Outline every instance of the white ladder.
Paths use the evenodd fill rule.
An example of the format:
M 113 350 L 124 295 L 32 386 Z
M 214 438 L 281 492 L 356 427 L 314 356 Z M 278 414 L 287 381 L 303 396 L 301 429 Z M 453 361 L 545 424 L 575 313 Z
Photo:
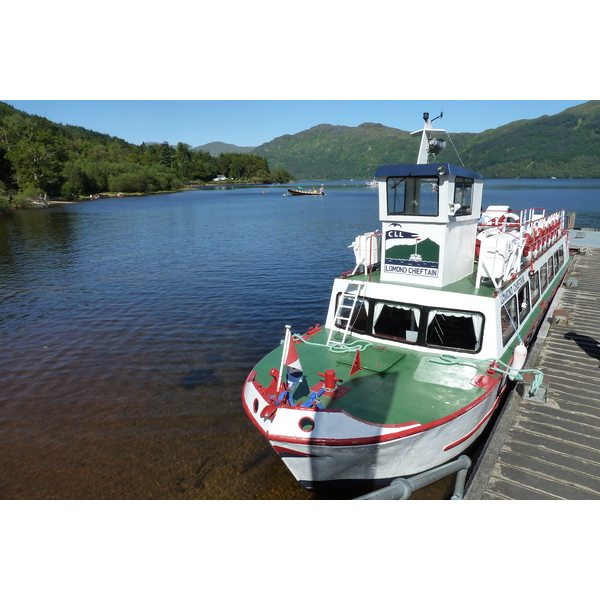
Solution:
M 349 282 L 348 286 L 342 294 L 335 313 L 334 322 L 334 326 L 330 330 L 327 342 L 327 346 L 331 343 L 333 336 L 339 332 L 335 328 L 335 324 L 340 321 L 345 324 L 343 331 L 342 341 L 338 343 L 344 343 L 349 333 L 351 325 L 351 319 L 354 315 L 354 310 L 359 299 L 363 294 L 364 288 L 367 282 Z M 348 311 L 346 317 L 341 313 Z

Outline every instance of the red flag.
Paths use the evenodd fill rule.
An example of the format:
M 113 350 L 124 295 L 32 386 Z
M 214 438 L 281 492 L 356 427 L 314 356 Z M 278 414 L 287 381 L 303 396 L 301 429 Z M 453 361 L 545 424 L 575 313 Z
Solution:
M 288 350 L 284 363 L 287 368 L 287 382 L 288 390 L 292 391 L 300 381 L 303 374 L 302 367 L 298 355 L 295 343 L 290 338 Z
M 361 370 L 360 350 L 357 349 L 349 374 L 351 376 L 358 371 Z

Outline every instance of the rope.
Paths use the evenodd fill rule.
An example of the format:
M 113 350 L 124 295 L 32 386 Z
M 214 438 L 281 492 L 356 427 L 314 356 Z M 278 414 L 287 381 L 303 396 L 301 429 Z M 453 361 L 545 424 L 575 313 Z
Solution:
M 530 387 L 531 395 L 536 395 L 543 382 L 544 375 L 542 371 L 535 369 L 516 369 L 507 365 L 497 358 L 494 362 L 498 363 L 504 367 L 504 369 L 500 369 L 494 366 L 488 368 L 501 374 L 509 374 L 516 380 L 523 381 L 523 373 L 535 373 L 534 379 Z M 461 360 L 455 356 L 443 354 L 438 359 L 434 358 L 430 358 L 430 362 L 439 364 L 465 366 L 477 368 L 473 363 Z
M 455 151 L 459 160 L 460 160 L 461 164 L 463 167 L 465 166 L 458 152 L 450 135 L 446 132 Z
M 343 343 L 334 343 L 330 345 L 321 343 L 311 342 L 302 338 L 299 334 L 292 334 L 292 339 L 301 341 L 306 344 L 314 346 L 318 346 L 327 348 L 334 353 L 340 353 L 355 352 L 358 350 L 363 351 L 374 344 L 367 342 L 361 343 L 359 340 L 355 341 L 349 344 Z
M 430 362 L 433 362 L 439 364 L 452 365 L 467 366 L 477 368 L 472 362 L 463 361 L 456 357 L 451 355 L 443 354 L 439 356 L 439 359 L 434 358 L 430 358 Z
M 503 374 L 508 374 L 509 369 L 513 378 L 519 381 L 523 381 L 523 373 L 536 373 L 530 389 L 531 395 L 536 395 L 543 382 L 544 375 L 542 371 L 535 369 L 515 369 L 507 365 L 500 360 L 496 360 L 496 362 L 503 366 L 504 370 L 498 368 L 490 365 L 490 369 Z

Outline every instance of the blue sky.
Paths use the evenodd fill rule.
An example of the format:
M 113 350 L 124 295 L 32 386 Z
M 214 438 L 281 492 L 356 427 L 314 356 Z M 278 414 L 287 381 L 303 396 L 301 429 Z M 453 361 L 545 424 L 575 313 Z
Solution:
M 436 121 L 437 125 L 451 133 L 466 132 L 479 132 L 521 119 L 534 119 L 544 115 L 552 115 L 586 100 L 472 100 L 252 100 L 3 100 L 17 109 L 47 118 L 53 122 L 81 126 L 88 129 L 122 138 L 131 143 L 153 142 L 186 143 L 194 147 L 215 141 L 219 141 L 242 146 L 257 146 L 284 134 L 294 134 L 319 124 L 355 126 L 365 122 L 373 122 L 408 131 L 419 130 L 422 125 L 422 112 L 429 112 L 432 117 L 444 113 L 443 118 Z
M 587 2 L 571 0 L 566 11 L 515 0 L 485 7 L 475 0 L 430 0 L 426 5 L 375 1 L 368 6 L 340 7 L 339 2 L 306 0 L 302 10 L 284 10 L 276 0 L 230 0 L 225 11 L 219 3 L 194 3 L 172 0 L 167 7 L 142 11 L 131 0 L 106 0 L 102 9 L 72 11 L 71 1 L 57 0 L 51 3 L 9 3 L 3 9 L 5 47 L 19 49 L 3 61 L 0 98 L 18 108 L 66 124 L 78 125 L 133 142 L 184 142 L 196 147 L 216 140 L 241 146 L 256 146 L 285 134 L 293 134 L 322 123 L 353 126 L 370 121 L 405 130 L 420 129 L 422 112 L 445 113 L 439 124 L 450 132 L 478 132 L 521 119 L 533 119 L 599 97 L 595 75 L 597 43 L 590 18 L 579 27 L 565 26 L 565 15 L 590 15 Z

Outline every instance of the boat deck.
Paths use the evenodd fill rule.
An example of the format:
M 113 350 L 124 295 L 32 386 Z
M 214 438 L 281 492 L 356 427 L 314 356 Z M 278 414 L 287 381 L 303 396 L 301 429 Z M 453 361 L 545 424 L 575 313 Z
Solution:
M 376 424 L 391 425 L 415 422 L 425 424 L 445 417 L 468 405 L 487 391 L 471 383 L 475 377 L 484 374 L 490 361 L 470 360 L 466 358 L 451 365 L 440 359 L 440 355 L 387 346 L 383 343 L 370 345 L 360 352 L 361 370 L 349 376 L 355 355 L 355 351 L 336 353 L 325 348 L 328 333 L 324 330 L 310 337 L 311 351 L 307 353 L 303 343 L 297 344 L 297 350 L 304 374 L 303 380 L 293 394 L 294 403 L 300 404 L 308 400 L 312 389 L 321 389 L 324 378 L 318 375 L 329 369 L 334 370 L 336 378 L 340 379 L 337 392 L 331 398 L 324 394 L 320 396 L 319 401 L 323 407 L 332 410 L 342 410 L 360 420 Z M 271 379 L 269 372 L 274 364 L 280 364 L 282 350 L 280 346 L 256 365 L 257 381 L 265 387 Z M 399 397 L 398 389 L 402 389 L 401 402 L 391 402 L 391 398 Z
M 600 322 L 597 308 L 600 301 L 600 236 L 596 248 L 576 256 L 566 281 L 551 309 L 552 324 L 546 322 L 525 368 L 539 368 L 544 374 L 545 397 L 531 399 L 526 389 L 521 396 L 515 389 L 511 394 L 468 484 L 464 499 L 600 499 Z M 572 247 L 587 243 L 590 249 L 594 243 L 594 236 L 579 238 L 571 236 Z

